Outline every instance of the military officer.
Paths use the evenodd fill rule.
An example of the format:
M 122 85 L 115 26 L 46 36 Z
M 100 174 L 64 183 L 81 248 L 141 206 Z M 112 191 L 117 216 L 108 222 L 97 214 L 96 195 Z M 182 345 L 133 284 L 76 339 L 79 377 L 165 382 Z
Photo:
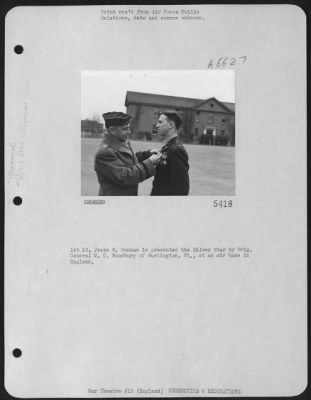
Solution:
M 149 152 L 140 153 L 140 158 L 139 162 L 132 149 L 128 139 L 130 134 L 130 121 L 131 117 L 127 114 L 120 112 L 108 112 L 103 114 L 107 131 L 103 141 L 95 157 L 95 169 L 100 186 L 99 191 L 99 196 L 136 196 L 138 193 L 138 184 L 154 175 L 156 170 L 156 166 L 159 162 L 161 157 L 160 153 L 153 154 Z M 144 160 L 143 154 L 146 158 Z
M 158 134 L 163 139 L 161 149 L 162 157 L 157 169 L 153 183 L 151 194 L 153 196 L 180 195 L 189 195 L 189 170 L 188 155 L 178 136 L 178 131 L 182 123 L 182 118 L 180 113 L 172 111 L 164 111 L 161 112 L 156 126 Z

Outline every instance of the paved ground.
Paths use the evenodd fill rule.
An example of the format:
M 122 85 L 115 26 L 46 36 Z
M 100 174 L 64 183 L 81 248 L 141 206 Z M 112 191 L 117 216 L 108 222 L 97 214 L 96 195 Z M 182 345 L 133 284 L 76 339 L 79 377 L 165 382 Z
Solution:
M 190 181 L 190 195 L 235 195 L 235 148 L 229 147 L 201 145 L 185 145 L 189 155 L 190 171 L 189 169 Z M 98 193 L 98 183 L 94 167 L 94 156 L 102 139 L 98 139 L 82 138 L 81 158 L 82 162 L 81 189 L 82 196 L 96 196 Z M 138 141 L 132 141 L 132 146 L 134 151 L 139 151 L 158 147 L 158 143 Z M 139 185 L 139 195 L 149 195 L 152 183 L 152 178 Z

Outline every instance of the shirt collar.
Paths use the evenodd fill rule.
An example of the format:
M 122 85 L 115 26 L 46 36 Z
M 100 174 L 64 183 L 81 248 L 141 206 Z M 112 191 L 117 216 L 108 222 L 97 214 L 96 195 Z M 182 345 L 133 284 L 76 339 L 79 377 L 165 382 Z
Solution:
M 177 133 L 176 135 L 175 133 L 174 135 L 166 139 L 161 143 L 161 147 L 165 147 L 170 141 L 178 137 Z

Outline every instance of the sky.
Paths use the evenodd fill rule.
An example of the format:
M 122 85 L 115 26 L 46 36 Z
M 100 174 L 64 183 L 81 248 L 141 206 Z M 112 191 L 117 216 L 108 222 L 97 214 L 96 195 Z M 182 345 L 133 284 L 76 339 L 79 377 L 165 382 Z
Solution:
M 185 71 L 181 70 L 171 71 L 139 71 L 83 71 L 81 75 L 81 119 L 92 119 L 95 115 L 102 121 L 102 113 L 112 111 L 119 111 L 126 112 L 125 102 L 126 92 L 131 91 L 203 99 L 204 100 L 215 96 L 219 101 L 231 102 L 235 102 L 235 78 L 233 70 L 197 70 Z

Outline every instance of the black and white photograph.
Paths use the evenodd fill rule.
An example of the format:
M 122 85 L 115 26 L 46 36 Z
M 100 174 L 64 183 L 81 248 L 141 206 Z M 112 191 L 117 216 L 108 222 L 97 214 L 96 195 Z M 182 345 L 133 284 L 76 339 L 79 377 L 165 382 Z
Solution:
M 214 71 L 86 71 L 81 73 L 81 192 L 82 196 L 189 196 L 235 195 L 235 149 L 236 143 L 235 120 L 235 80 L 234 70 Z

